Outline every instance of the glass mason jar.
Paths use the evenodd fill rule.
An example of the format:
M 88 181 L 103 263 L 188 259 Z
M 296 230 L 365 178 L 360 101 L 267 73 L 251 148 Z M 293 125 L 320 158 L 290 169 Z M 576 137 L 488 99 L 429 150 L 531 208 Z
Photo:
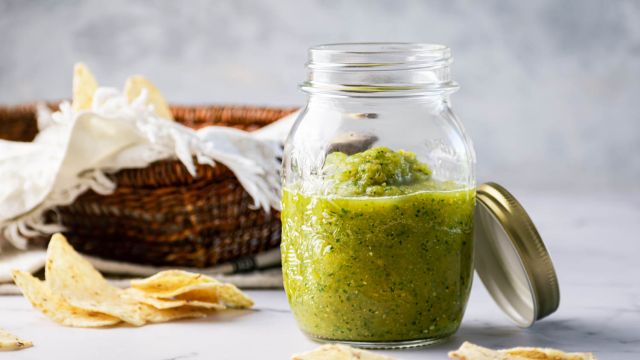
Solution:
M 309 100 L 288 137 L 283 160 L 282 251 L 284 283 L 290 306 L 301 329 L 314 340 L 349 343 L 356 346 L 384 348 L 425 345 L 448 337 L 459 327 L 471 288 L 473 261 L 473 216 L 475 204 L 475 156 L 471 142 L 452 111 L 449 96 L 459 87 L 450 78 L 449 66 L 452 60 L 449 48 L 440 45 L 393 43 L 365 43 L 324 45 L 312 48 L 308 65 L 308 80 L 300 87 L 309 94 Z

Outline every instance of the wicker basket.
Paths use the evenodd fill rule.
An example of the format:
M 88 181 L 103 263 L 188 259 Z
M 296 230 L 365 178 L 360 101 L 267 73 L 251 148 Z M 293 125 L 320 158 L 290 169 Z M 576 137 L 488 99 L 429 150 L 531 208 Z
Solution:
M 251 209 L 252 200 L 229 169 L 220 164 L 214 167 L 198 165 L 196 178 L 192 177 L 178 160 L 156 162 L 143 169 L 122 170 L 112 176 L 119 185 L 113 194 L 105 196 L 89 191 L 77 198 L 72 205 L 59 208 L 47 216 L 56 217 L 68 230 L 65 234 L 73 245 L 82 252 L 106 258 L 146 264 L 205 267 L 264 251 L 280 244 L 280 222 L 278 213 Z M 194 128 L 210 125 L 222 125 L 253 131 L 295 110 L 288 108 L 241 107 L 212 106 L 194 107 L 174 106 L 172 110 L 177 121 Z M 31 141 L 37 133 L 34 105 L 0 107 L 0 138 L 21 141 Z M 35 243 L 45 243 L 47 239 L 31 239 Z

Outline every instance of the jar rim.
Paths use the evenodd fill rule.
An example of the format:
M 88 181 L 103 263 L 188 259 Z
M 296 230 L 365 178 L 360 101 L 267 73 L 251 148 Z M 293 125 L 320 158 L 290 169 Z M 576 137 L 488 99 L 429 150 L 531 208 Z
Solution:
M 311 93 L 317 93 L 353 96 L 393 96 L 412 96 L 437 93 L 450 93 L 459 87 L 450 77 L 449 67 L 453 60 L 450 48 L 444 45 L 424 43 L 396 42 L 361 42 L 359 43 L 338 43 L 317 45 L 309 49 L 309 59 L 306 65 L 308 69 L 308 79 L 301 86 L 302 90 Z
M 317 45 L 309 49 L 309 60 L 306 65 L 310 69 L 331 69 L 348 68 L 349 71 L 370 70 L 418 69 L 423 68 L 437 68 L 449 65 L 452 61 L 450 48 L 444 45 L 424 43 L 394 42 L 363 42 L 359 43 L 338 43 Z
M 450 50 L 447 46 L 441 44 L 425 43 L 397 42 L 358 42 L 356 43 L 334 43 L 322 44 L 314 46 L 309 49 L 312 52 L 320 51 L 324 52 L 347 53 L 357 53 L 365 54 L 388 53 L 411 52 L 441 52 Z

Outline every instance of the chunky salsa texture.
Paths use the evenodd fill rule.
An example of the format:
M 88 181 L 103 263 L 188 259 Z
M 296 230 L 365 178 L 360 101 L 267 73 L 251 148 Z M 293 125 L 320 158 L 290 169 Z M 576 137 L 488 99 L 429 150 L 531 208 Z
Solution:
M 333 152 L 326 157 L 323 171 L 324 183 L 331 194 L 342 196 L 383 196 L 400 195 L 416 191 L 413 186 L 426 184 L 431 176 L 431 169 L 425 164 L 418 161 L 414 153 L 401 150 L 395 152 L 386 147 L 377 147 L 349 156 L 341 152 Z
M 418 161 L 413 153 L 376 147 L 350 156 L 337 152 L 328 155 L 322 172 L 322 185 L 312 193 L 295 184 L 284 189 L 282 219 L 283 223 L 282 244 L 284 284 L 292 310 L 303 331 L 315 338 L 351 341 L 395 341 L 443 338 L 455 332 L 461 321 L 471 285 L 473 212 L 475 204 L 475 191 L 458 185 L 433 181 L 429 166 Z

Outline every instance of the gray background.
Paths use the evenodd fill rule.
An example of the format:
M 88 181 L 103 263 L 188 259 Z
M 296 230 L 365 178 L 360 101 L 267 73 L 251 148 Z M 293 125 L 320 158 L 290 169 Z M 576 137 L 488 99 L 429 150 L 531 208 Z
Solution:
M 479 180 L 495 180 L 525 190 L 579 191 L 640 190 L 640 1 L 318 1 L 285 0 L 281 1 L 38 1 L 0 0 L 0 103 L 9 104 L 35 100 L 66 98 L 70 95 L 72 63 L 86 61 L 103 84 L 120 86 L 129 74 L 141 73 L 153 80 L 173 103 L 221 103 L 303 105 L 305 96 L 296 89 L 305 74 L 306 48 L 317 43 L 357 41 L 409 41 L 444 43 L 452 48 L 456 61 L 452 72 L 463 88 L 453 98 L 455 108 L 477 146 Z

